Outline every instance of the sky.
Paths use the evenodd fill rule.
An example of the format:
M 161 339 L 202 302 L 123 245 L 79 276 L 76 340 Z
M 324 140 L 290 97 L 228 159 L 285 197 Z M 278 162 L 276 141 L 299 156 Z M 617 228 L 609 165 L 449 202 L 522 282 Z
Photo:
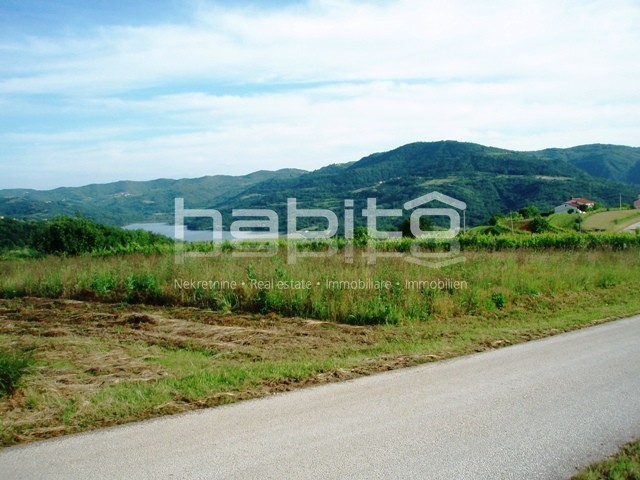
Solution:
M 640 0 L 487 0 L 257 1 L 173 0 L 0 0 L 0 188 L 50 188 L 116 181 L 196 177 L 220 174 L 240 175 L 263 169 L 297 168 L 312 170 L 330 164 L 347 162 L 416 141 L 459 140 L 518 150 L 530 150 L 595 143 L 640 145 Z

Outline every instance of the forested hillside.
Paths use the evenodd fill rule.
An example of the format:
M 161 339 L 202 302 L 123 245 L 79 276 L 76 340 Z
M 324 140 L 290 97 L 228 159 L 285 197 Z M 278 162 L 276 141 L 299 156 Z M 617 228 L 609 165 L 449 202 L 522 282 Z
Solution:
M 468 225 L 486 224 L 492 215 L 533 205 L 545 212 L 573 196 L 586 197 L 607 206 L 633 202 L 640 191 L 640 149 L 613 145 L 589 145 L 565 149 L 550 149 L 534 152 L 520 152 L 453 141 L 412 143 L 387 152 L 372 154 L 356 162 L 328 166 L 312 172 L 290 169 L 273 172 L 262 171 L 240 177 L 218 176 L 179 180 L 157 180 L 146 182 L 123 182 L 74 188 L 61 188 L 49 191 L 19 190 L 0 190 L 0 215 L 32 219 L 51 218 L 58 214 L 80 215 L 100 222 L 119 226 L 137 222 L 173 222 L 175 197 L 185 198 L 185 208 L 212 208 L 220 210 L 228 228 L 232 209 L 263 208 L 275 210 L 279 214 L 281 229 L 285 227 L 287 198 L 297 198 L 301 208 L 330 208 L 339 214 L 344 210 L 344 199 L 355 199 L 356 212 L 365 207 L 367 198 L 375 197 L 382 208 L 401 208 L 405 202 L 436 190 L 467 203 Z M 206 221 L 191 221 L 191 226 L 206 225 Z

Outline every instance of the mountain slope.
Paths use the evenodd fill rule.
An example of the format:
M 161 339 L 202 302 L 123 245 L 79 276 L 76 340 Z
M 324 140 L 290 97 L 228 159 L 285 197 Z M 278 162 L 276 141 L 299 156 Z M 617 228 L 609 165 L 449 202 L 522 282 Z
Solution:
M 547 149 L 537 153 L 543 158 L 566 161 L 595 177 L 631 184 L 640 185 L 640 148 L 636 148 L 624 146 L 595 144 L 596 145 L 586 145 L 565 149 Z
M 361 209 L 366 207 L 366 198 L 376 198 L 380 208 L 402 208 L 405 202 L 436 190 L 467 203 L 468 225 L 486 223 L 493 214 L 522 208 L 532 204 L 546 211 L 573 196 L 581 196 L 610 205 L 617 205 L 621 195 L 624 202 L 630 202 L 637 198 L 640 188 L 631 184 L 640 182 L 640 148 L 606 145 L 588 145 L 566 149 L 550 149 L 534 152 L 520 152 L 454 141 L 412 143 L 387 152 L 375 153 L 355 162 L 328 166 L 312 172 L 289 169 L 276 172 L 258 172 L 241 177 L 219 176 L 180 180 L 161 179 L 148 182 L 120 182 L 76 188 L 61 188 L 45 192 L 29 190 L 0 190 L 0 215 L 34 218 L 47 218 L 60 213 L 72 214 L 79 212 L 95 220 L 115 225 L 138 222 L 173 221 L 174 197 L 185 197 L 185 208 L 215 208 L 222 212 L 226 228 L 230 225 L 232 208 L 270 208 L 279 214 L 281 232 L 285 228 L 287 198 L 297 198 L 300 208 L 329 208 L 341 216 L 345 199 L 354 199 L 357 222 L 362 223 Z M 380 221 L 388 227 L 398 223 L 399 218 Z M 191 219 L 190 224 L 207 225 L 210 221 L 195 221 Z
M 30 190 L 26 189 L 0 190 L 0 215 L 30 218 L 48 218 L 60 214 L 72 215 L 79 213 L 101 222 L 114 225 L 121 225 L 141 221 L 173 221 L 174 198 L 183 196 L 190 204 L 201 204 L 233 196 L 253 185 L 274 179 L 294 178 L 306 172 L 290 168 L 274 172 L 262 171 L 243 176 L 230 176 L 222 175 L 180 180 L 162 179 L 138 182 L 130 181 L 122 181 L 106 184 L 97 184 L 80 187 L 65 187 L 47 191 Z
M 573 196 L 584 196 L 608 204 L 617 204 L 621 193 L 627 202 L 636 197 L 636 188 L 594 177 L 566 161 L 536 152 L 518 152 L 453 141 L 409 144 L 387 152 L 373 154 L 351 164 L 335 165 L 291 179 L 266 182 L 250 187 L 240 195 L 208 205 L 227 213 L 233 208 L 272 208 L 281 216 L 285 215 L 287 198 L 294 196 L 303 207 L 330 208 L 338 213 L 343 212 L 343 199 L 355 199 L 356 211 L 365 207 L 367 198 L 375 197 L 382 208 L 401 208 L 405 202 L 436 190 L 466 202 L 468 206 L 467 213 L 470 224 L 484 223 L 497 212 L 519 209 L 534 203 L 543 210 L 548 210 Z

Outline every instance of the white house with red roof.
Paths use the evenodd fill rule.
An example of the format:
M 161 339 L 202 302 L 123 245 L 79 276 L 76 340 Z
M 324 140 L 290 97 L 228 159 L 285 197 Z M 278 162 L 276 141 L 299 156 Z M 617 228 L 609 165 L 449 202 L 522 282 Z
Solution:
M 584 198 L 578 197 L 572 197 L 570 201 L 565 202 L 559 206 L 555 207 L 554 212 L 557 213 L 577 213 L 582 214 L 594 207 L 595 202 Z

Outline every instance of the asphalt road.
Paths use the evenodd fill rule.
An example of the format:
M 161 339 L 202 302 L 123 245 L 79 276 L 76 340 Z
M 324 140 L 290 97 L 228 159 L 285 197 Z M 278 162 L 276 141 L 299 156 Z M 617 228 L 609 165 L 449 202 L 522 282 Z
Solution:
M 632 233 L 636 231 L 636 230 L 640 230 L 640 222 L 639 222 L 625 228 L 624 231 L 625 232 Z
M 640 316 L 521 345 L 442 362 L 294 392 L 243 403 L 7 449 L 0 451 L 0 479 L 113 479 L 296 478 L 429 479 L 535 479 L 568 478 L 580 467 L 615 451 L 620 444 L 640 436 Z

